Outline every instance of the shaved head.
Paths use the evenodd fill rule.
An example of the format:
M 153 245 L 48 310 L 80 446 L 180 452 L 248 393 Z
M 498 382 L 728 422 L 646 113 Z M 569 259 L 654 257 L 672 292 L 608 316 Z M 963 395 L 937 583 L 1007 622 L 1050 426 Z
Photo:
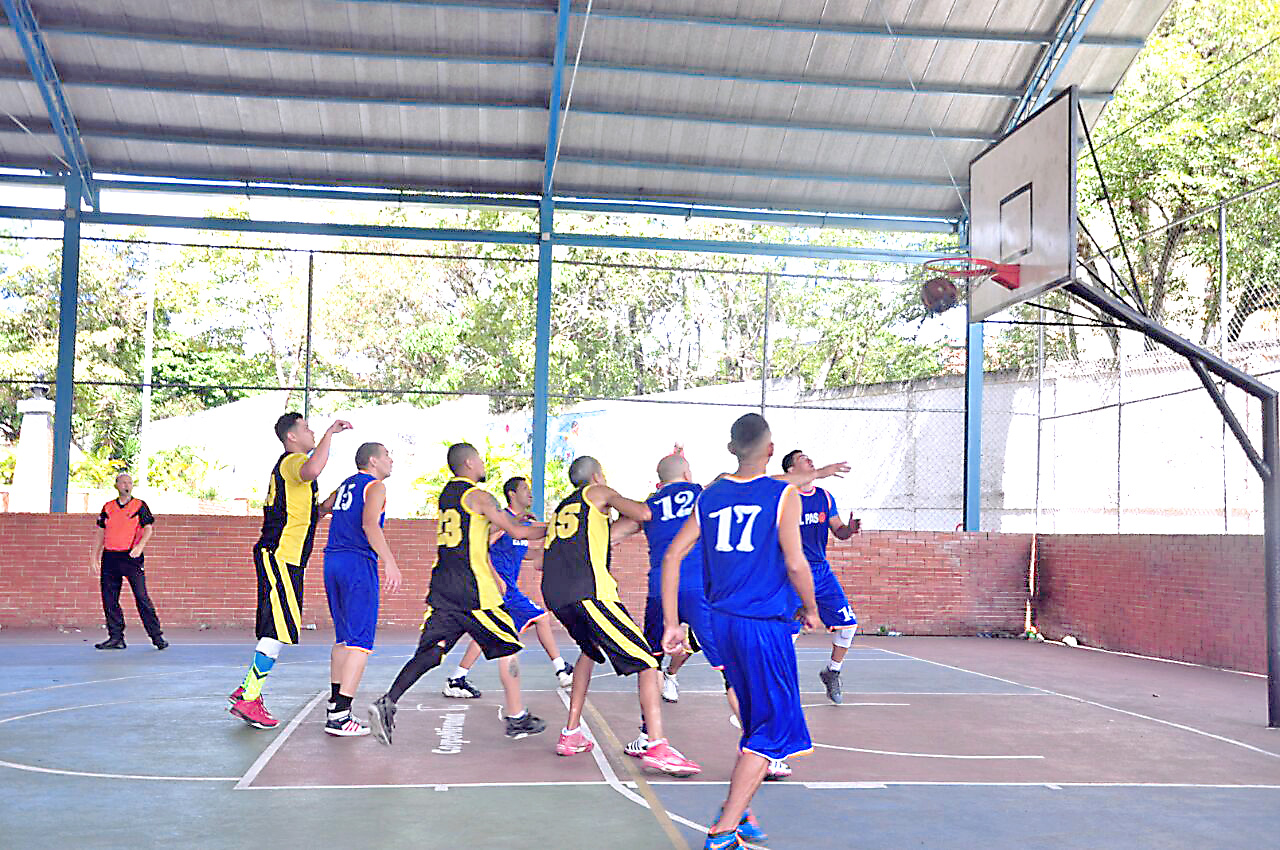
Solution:
M 447 464 L 451 472 L 456 475 L 460 475 L 465 471 L 464 467 L 468 459 L 474 456 L 478 458 L 479 454 L 474 446 L 468 443 L 459 443 L 449 446 L 447 452 Z
M 657 472 L 660 482 L 666 483 L 681 480 L 690 468 L 688 462 L 681 454 L 671 454 L 661 459 L 657 466 Z
M 570 483 L 576 488 L 590 483 L 593 476 L 601 472 L 601 466 L 595 458 L 588 456 L 579 456 L 570 465 L 568 473 Z
M 750 413 L 741 417 L 732 424 L 730 437 L 729 451 L 741 460 L 755 457 L 771 444 L 771 432 L 765 419 L 758 414 Z

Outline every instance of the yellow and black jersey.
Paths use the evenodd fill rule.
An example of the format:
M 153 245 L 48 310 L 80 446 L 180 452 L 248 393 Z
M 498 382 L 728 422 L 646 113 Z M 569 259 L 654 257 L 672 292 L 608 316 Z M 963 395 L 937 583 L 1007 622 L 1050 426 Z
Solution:
M 449 481 L 440 494 L 437 532 L 438 550 L 437 561 L 432 573 L 427 603 L 434 608 L 472 610 L 497 608 L 502 602 L 502 593 L 497 584 L 489 557 L 489 520 L 482 514 L 473 510 L 464 503 L 464 497 L 473 490 L 484 494 L 471 480 L 457 477 Z
M 553 609 L 585 599 L 620 601 L 617 584 L 611 574 L 610 517 L 585 499 L 587 485 L 574 491 L 558 505 L 548 528 L 541 587 L 546 608 Z
M 263 507 L 264 519 L 258 547 L 273 551 L 277 560 L 282 563 L 297 566 L 305 566 L 311 552 L 318 515 L 317 493 L 319 488 L 315 481 L 304 481 L 300 476 L 301 467 L 308 458 L 304 453 L 285 453 L 278 459 L 271 472 Z

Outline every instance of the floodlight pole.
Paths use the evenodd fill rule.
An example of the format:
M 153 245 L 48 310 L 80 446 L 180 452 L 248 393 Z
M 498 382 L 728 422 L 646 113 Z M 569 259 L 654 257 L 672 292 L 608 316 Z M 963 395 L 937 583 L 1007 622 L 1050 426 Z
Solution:
M 1187 358 L 1263 482 L 1264 526 L 1264 552 L 1268 693 L 1268 728 L 1280 728 L 1280 473 L 1280 392 L 1210 351 L 1195 344 L 1120 301 L 1080 281 L 1075 281 L 1064 287 L 1067 292 Z M 1211 376 L 1216 376 L 1260 400 L 1262 412 L 1262 453 L 1258 452 Z

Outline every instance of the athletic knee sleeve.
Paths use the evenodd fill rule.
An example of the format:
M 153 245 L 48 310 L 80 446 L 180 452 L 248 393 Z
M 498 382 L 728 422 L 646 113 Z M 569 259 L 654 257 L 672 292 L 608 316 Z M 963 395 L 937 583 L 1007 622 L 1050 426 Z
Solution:
M 397 676 L 387 694 L 392 703 L 398 702 L 405 692 L 427 672 L 439 665 L 443 659 L 445 652 L 439 645 L 434 643 L 425 648 L 419 648 L 415 654 L 405 665 Z
M 856 625 L 837 629 L 833 635 L 833 644 L 847 649 L 850 647 L 854 639 L 856 631 Z
M 256 647 L 256 651 L 275 660 L 278 657 L 284 644 L 280 640 L 265 637 L 260 639 Z

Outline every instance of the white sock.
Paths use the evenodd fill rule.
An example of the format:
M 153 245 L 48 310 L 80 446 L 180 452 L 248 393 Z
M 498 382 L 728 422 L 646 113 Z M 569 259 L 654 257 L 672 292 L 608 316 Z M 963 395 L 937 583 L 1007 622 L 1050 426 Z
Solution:
M 525 716 L 528 713 L 527 708 L 520 710 L 522 711 L 515 715 L 506 715 L 507 719 L 517 720 Z
M 576 727 L 572 729 L 565 728 L 561 730 L 563 735 L 569 736 L 574 735 L 578 733 L 580 727 Z
M 557 656 L 551 660 L 554 669 L 558 671 L 567 666 L 562 656 Z
M 828 669 L 835 672 L 839 672 L 842 667 L 843 661 L 830 660 L 828 664 Z
M 465 678 L 469 672 L 468 668 L 459 665 L 455 670 L 453 674 L 450 678 L 454 679 Z

